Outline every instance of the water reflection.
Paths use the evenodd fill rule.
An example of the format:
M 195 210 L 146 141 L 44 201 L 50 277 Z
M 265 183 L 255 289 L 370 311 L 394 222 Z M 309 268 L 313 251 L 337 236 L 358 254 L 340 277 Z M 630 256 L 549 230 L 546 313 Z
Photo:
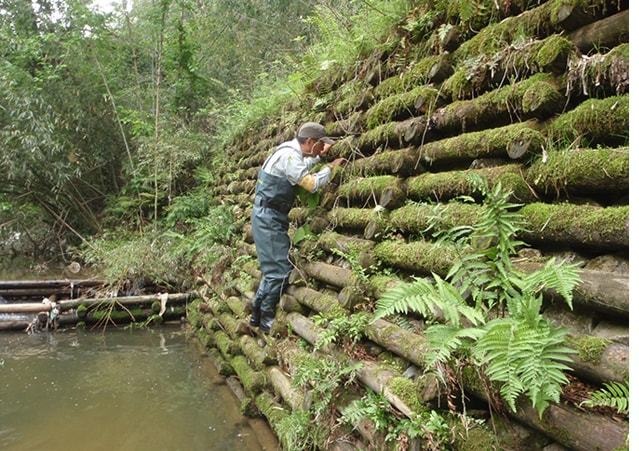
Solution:
M 198 351 L 186 342 L 182 330 L 164 329 L 160 331 L 110 331 L 106 334 L 86 332 L 71 332 L 51 334 L 0 334 L 0 449 L 23 450 L 256 450 L 262 449 L 247 422 L 239 413 L 234 399 L 208 362 L 199 359 Z

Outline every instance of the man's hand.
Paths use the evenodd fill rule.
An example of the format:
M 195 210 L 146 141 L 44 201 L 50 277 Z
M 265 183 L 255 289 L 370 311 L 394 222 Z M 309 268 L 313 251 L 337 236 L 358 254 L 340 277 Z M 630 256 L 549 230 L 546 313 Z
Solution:
M 329 163 L 328 164 L 331 168 L 335 168 L 336 167 L 347 163 L 347 160 L 344 158 L 338 158 Z
M 320 152 L 319 155 L 323 157 L 324 156 L 329 152 L 332 146 L 332 144 L 324 143 L 323 148 Z

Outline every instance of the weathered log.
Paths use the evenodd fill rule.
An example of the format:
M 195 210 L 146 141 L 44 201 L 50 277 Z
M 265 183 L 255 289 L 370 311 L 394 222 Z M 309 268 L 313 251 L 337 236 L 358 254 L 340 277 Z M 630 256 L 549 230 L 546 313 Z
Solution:
M 454 100 L 459 100 L 472 98 L 490 89 L 494 89 L 503 85 L 505 81 L 519 81 L 533 74 L 543 72 L 563 73 L 566 68 L 569 56 L 575 52 L 575 46 L 567 39 L 558 35 L 553 35 L 545 39 L 529 41 L 523 45 L 519 43 L 511 45 L 494 55 L 476 55 L 477 60 L 472 66 L 462 65 L 442 85 L 442 92 Z
M 402 74 L 387 78 L 380 83 L 374 90 L 375 96 L 380 99 L 408 91 L 418 86 L 429 83 L 439 83 L 449 76 L 452 71 L 452 67 L 450 61 L 450 56 L 447 52 L 441 55 L 428 56 L 418 61 Z
M 336 207 L 329 212 L 327 216 L 330 222 L 338 228 L 363 230 L 369 222 L 377 216 L 377 213 L 370 209 L 342 208 Z
M 362 112 L 358 111 L 344 119 L 326 124 L 325 128 L 327 135 L 340 137 L 341 136 L 356 134 L 361 132 L 363 124 L 362 125 L 364 115 Z
M 305 309 L 292 295 L 284 294 L 280 297 L 280 301 L 279 305 L 282 310 L 288 313 L 294 312 L 301 313 L 305 313 Z
M 629 376 L 629 349 L 627 345 L 612 342 L 608 339 L 596 337 L 589 335 L 583 335 L 579 336 L 571 336 L 567 342 L 579 352 L 573 357 L 573 361 L 570 364 L 576 374 L 583 378 L 600 384 L 609 381 L 614 381 L 623 382 L 628 380 Z
M 353 310 L 357 306 L 361 304 L 365 301 L 363 289 L 359 287 L 353 286 L 345 286 L 338 294 L 338 300 L 340 304 L 344 309 L 349 310 Z
M 429 274 L 433 272 L 441 276 L 445 276 L 458 257 L 458 252 L 452 246 L 443 246 L 424 241 L 406 243 L 399 241 L 390 240 L 379 243 L 374 250 L 374 254 L 377 259 L 385 264 L 409 271 L 421 274 Z
M 531 166 L 526 172 L 526 180 L 538 193 L 551 194 L 557 197 L 564 191 L 577 195 L 598 194 L 604 193 L 613 195 L 627 192 L 629 187 L 629 147 L 624 148 L 600 149 L 582 149 L 557 152 L 549 152 L 545 161 L 540 159 Z
M 366 124 L 368 129 L 373 129 L 378 126 L 393 121 L 400 121 L 420 114 L 424 114 L 428 117 L 435 109 L 444 102 L 437 89 L 429 86 L 418 86 L 408 91 L 390 96 L 378 102 L 369 109 L 366 114 Z
M 488 92 L 472 100 L 462 100 L 454 102 L 435 111 L 431 118 L 431 128 L 443 135 L 458 134 L 460 130 L 464 132 L 485 128 L 488 126 L 503 125 L 510 123 L 512 115 L 515 114 L 525 119 L 532 118 L 545 118 L 561 110 L 566 102 L 559 90 L 559 83 L 552 75 L 541 73 L 533 76 L 526 80 Z
M 229 360 L 232 356 L 240 354 L 240 349 L 238 344 L 229 337 L 225 332 L 219 330 L 214 332 L 211 336 L 215 345 L 225 359 Z
M 629 241 L 628 207 L 608 207 L 604 208 L 585 205 L 532 203 L 523 207 L 520 211 L 527 223 L 527 230 L 521 232 L 521 238 L 527 242 L 541 244 L 557 244 L 600 249 L 623 250 L 628 247 Z
M 238 161 L 238 167 L 242 169 L 248 169 L 254 167 L 259 166 L 267 159 L 270 154 L 270 150 L 264 151 L 253 154 L 242 159 Z
M 240 380 L 245 390 L 252 396 L 254 396 L 261 392 L 263 388 L 267 386 L 267 379 L 265 373 L 262 371 L 255 371 L 253 370 L 245 357 L 241 355 L 237 355 L 228 360 Z
M 267 371 L 271 384 L 276 394 L 283 399 L 292 410 L 308 410 L 303 394 L 300 391 L 293 387 L 289 378 L 279 367 L 270 367 Z
M 252 367 L 257 370 L 263 370 L 267 366 L 276 364 L 278 359 L 270 352 L 270 348 L 264 347 L 260 347 L 255 338 L 245 335 L 239 338 L 239 346 L 243 353 L 251 364 Z
M 294 297 L 302 304 L 317 312 L 346 312 L 340 305 L 338 300 L 334 296 L 322 293 L 307 287 L 302 287 L 290 286 L 286 292 Z
M 226 377 L 225 381 L 227 385 L 238 401 L 240 405 L 240 412 L 245 416 L 251 417 L 255 417 L 259 415 L 258 410 L 252 398 L 248 397 L 244 391 L 240 381 L 234 377 Z
M 308 262 L 302 265 L 304 272 L 308 275 L 326 284 L 341 288 L 355 283 L 356 281 L 351 270 L 328 264 L 323 262 L 315 261 L 311 262 Z
M 337 120 L 347 117 L 356 111 L 365 111 L 373 101 L 372 86 L 362 83 L 357 83 L 359 84 L 343 85 L 344 90 L 348 90 L 346 94 L 342 96 L 340 101 L 334 105 L 332 113 L 334 118 Z
M 515 164 L 479 169 L 473 169 L 461 171 L 451 171 L 439 173 L 427 173 L 407 179 L 407 194 L 409 198 L 416 200 L 434 199 L 439 201 L 448 200 L 461 195 L 478 196 L 479 192 L 474 187 L 469 176 L 474 175 L 486 178 L 489 186 L 493 186 L 500 182 L 503 188 L 512 192 L 513 200 L 523 202 L 535 199 L 535 195 L 525 181 L 522 166 Z
M 411 144 L 420 144 L 427 130 L 426 119 L 422 116 L 398 122 L 392 122 L 381 125 L 361 135 L 357 140 L 355 145 L 359 152 L 368 155 L 379 148 L 397 148 L 404 147 Z
M 567 2 L 560 0 L 551 0 L 514 17 L 509 17 L 502 21 L 488 25 L 470 39 L 465 42 L 453 53 L 453 58 L 457 63 L 482 54 L 492 55 L 525 36 L 542 38 L 551 34 L 574 30 L 598 20 L 613 12 L 620 11 L 627 8 L 627 1 L 606 0 L 596 4 L 589 3 Z
M 623 44 L 613 48 L 610 52 L 603 54 L 595 54 L 589 57 L 584 56 L 571 60 L 567 76 L 567 91 L 572 93 L 576 96 L 603 97 L 614 95 L 619 95 L 627 93 L 629 88 L 629 44 Z
M 221 325 L 224 329 L 233 339 L 237 339 L 242 335 L 247 335 L 251 333 L 249 324 L 245 321 L 236 319 L 231 314 L 225 313 L 218 317 Z
M 25 320 L 0 320 L 0 331 L 17 330 L 26 330 L 31 323 L 31 321 Z
M 249 244 L 242 241 L 238 241 L 235 245 L 240 255 L 249 255 L 254 257 L 257 258 L 257 252 L 254 244 Z
M 145 295 L 143 296 L 136 296 L 109 298 L 96 298 L 86 299 L 84 298 L 72 300 L 61 301 L 55 304 L 50 302 L 36 303 L 24 303 L 0 304 L 0 313 L 33 313 L 50 311 L 54 304 L 62 312 L 81 306 L 89 307 L 99 305 L 103 306 L 114 305 L 121 305 L 126 306 L 140 304 L 149 304 L 160 300 L 160 295 Z M 167 303 L 172 303 L 186 302 L 193 296 L 192 292 L 182 294 L 168 294 Z
M 526 425 L 542 432 L 568 448 L 582 451 L 623 449 L 628 433 L 628 423 L 621 421 L 616 421 L 606 416 L 582 412 L 572 407 L 561 404 L 551 404 L 546 411 L 541 419 L 536 411 L 529 402 L 523 400 L 518 403 L 516 413 L 508 411 L 509 415 Z M 464 371 L 464 383 L 466 388 L 476 396 L 488 401 L 488 396 L 476 381 L 476 376 L 469 371 Z
M 623 145 L 628 141 L 629 129 L 629 95 L 609 97 L 604 99 L 591 99 L 583 102 L 574 109 L 559 116 L 551 122 L 547 130 L 549 138 L 562 142 L 569 142 L 585 147 L 593 147 L 597 144 L 614 146 Z
M 232 367 L 230 365 L 217 349 L 213 348 L 207 350 L 207 354 L 211 359 L 219 374 L 226 377 L 230 376 L 234 374 Z
M 420 151 L 410 146 L 409 148 L 392 151 L 379 152 L 368 157 L 358 159 L 353 162 L 350 167 L 354 174 L 365 176 L 393 174 L 403 176 L 421 172 L 426 169 L 427 163 L 424 159 L 420 159 Z
M 338 194 L 344 197 L 347 203 L 354 202 L 358 202 L 363 206 L 370 205 L 379 206 L 390 209 L 395 208 L 404 202 L 406 195 L 406 189 L 402 180 L 394 176 L 386 175 L 366 178 L 358 178 L 341 185 L 338 190 Z
M 41 288 L 39 289 L 54 288 L 88 287 L 102 286 L 106 284 L 106 280 L 96 279 L 55 279 L 53 280 L 4 280 L 0 281 L 0 290 L 20 289 Z
M 629 34 L 629 9 L 623 11 L 580 28 L 571 33 L 567 36 L 583 54 L 587 54 L 591 49 L 598 48 L 611 48 L 621 43 L 628 42 Z
M 255 403 L 259 410 L 267 420 L 273 430 L 277 433 L 279 423 L 288 415 L 288 411 L 278 403 L 275 400 L 272 394 L 266 391 L 264 391 L 255 398 Z M 283 436 L 277 436 L 281 443 L 286 444 Z
M 251 307 L 249 303 L 242 300 L 235 296 L 231 296 L 225 300 L 225 301 L 229 308 L 236 316 L 240 318 L 244 318 L 247 314 L 251 312 Z
M 346 254 L 366 253 L 371 251 L 375 243 L 369 240 L 344 235 L 334 232 L 324 232 L 318 238 L 318 245 L 327 252 L 333 252 L 336 250 Z

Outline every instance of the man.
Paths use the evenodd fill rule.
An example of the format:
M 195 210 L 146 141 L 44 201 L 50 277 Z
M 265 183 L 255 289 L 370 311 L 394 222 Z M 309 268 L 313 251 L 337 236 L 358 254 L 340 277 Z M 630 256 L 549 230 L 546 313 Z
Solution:
M 264 162 L 258 175 L 254 205 L 252 213 L 252 231 L 262 274 L 261 280 L 253 301 L 250 324 L 268 333 L 274 320 L 276 306 L 282 293 L 285 289 L 289 274 L 292 269 L 288 256 L 290 245 L 288 233 L 289 222 L 288 215 L 295 198 L 294 186 L 298 186 L 310 192 L 315 192 L 329 181 L 332 169 L 346 161 L 343 157 L 336 159 L 315 174 L 310 174 L 309 169 L 327 153 L 334 141 L 327 137 L 323 126 L 314 122 L 307 122 L 300 127 L 295 139 L 282 143 L 270 157 Z

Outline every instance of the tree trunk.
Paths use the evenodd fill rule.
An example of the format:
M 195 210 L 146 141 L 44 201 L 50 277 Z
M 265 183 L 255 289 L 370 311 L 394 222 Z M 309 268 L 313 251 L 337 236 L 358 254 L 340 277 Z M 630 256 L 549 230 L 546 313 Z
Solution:
M 586 54 L 591 50 L 595 48 L 611 48 L 621 43 L 628 42 L 629 32 L 629 10 L 626 10 L 578 29 L 567 36 L 582 53 Z
M 315 261 L 317 262 L 309 262 L 302 265 L 304 272 L 315 279 L 319 280 L 324 283 L 337 287 L 342 288 L 355 283 L 352 271 L 347 269 L 321 262 Z

